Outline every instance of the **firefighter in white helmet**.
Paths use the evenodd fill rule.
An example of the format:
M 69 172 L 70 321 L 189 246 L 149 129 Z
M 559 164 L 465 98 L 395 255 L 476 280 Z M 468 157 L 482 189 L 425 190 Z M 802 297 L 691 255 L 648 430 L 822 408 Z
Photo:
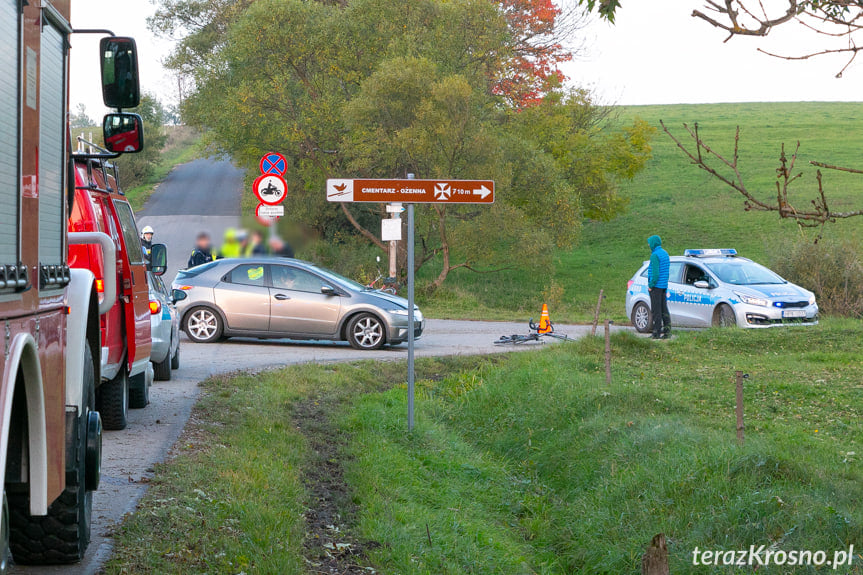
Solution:
M 154 235 L 154 229 L 149 225 L 144 227 L 141 231 L 141 241 L 143 252 L 144 258 L 148 263 L 150 259 L 152 244 L 152 239 Z

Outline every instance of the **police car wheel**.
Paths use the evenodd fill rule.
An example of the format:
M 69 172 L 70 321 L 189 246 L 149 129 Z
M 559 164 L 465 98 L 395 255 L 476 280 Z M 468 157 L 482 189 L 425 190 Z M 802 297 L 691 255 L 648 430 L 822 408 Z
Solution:
M 644 303 L 639 301 L 632 310 L 631 320 L 636 329 L 640 333 L 648 333 L 651 329 L 651 316 L 649 307 Z
M 716 327 L 737 327 L 737 322 L 735 314 L 732 308 L 726 304 L 720 304 L 715 310 L 713 318 L 713 325 Z

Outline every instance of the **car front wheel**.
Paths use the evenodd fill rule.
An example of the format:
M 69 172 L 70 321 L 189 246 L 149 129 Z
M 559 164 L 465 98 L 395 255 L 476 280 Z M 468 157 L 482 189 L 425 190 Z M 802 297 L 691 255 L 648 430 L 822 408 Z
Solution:
M 196 343 L 209 343 L 218 340 L 221 336 L 223 327 L 221 318 L 217 312 L 208 308 L 202 307 L 198 307 L 189 311 L 185 318 L 184 324 L 184 329 L 189 338 Z
M 367 350 L 374 350 L 379 349 L 385 344 L 385 327 L 383 323 L 379 318 L 371 314 L 366 313 L 358 315 L 351 320 L 347 327 L 347 338 L 351 346 L 356 349 Z
M 713 318 L 713 325 L 716 327 L 737 327 L 737 322 L 736 317 L 733 309 L 728 304 L 720 304 L 715 310 Z
M 631 316 L 632 323 L 639 333 L 648 333 L 651 329 L 651 314 L 650 309 L 644 302 L 639 302 L 634 307 Z

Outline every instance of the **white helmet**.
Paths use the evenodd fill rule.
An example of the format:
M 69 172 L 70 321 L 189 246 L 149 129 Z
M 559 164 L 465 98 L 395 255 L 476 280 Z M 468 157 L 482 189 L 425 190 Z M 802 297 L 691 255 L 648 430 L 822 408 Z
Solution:
M 141 232 L 142 236 L 146 234 L 154 234 L 154 231 L 152 227 L 148 225 L 143 228 Z

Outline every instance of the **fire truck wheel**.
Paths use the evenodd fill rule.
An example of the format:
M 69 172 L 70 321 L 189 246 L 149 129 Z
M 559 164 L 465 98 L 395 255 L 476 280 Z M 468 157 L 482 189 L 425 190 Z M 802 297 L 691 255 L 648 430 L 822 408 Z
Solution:
M 90 347 L 88 342 L 85 348 L 82 408 L 79 414 L 73 446 L 66 451 L 74 458 L 74 462 L 67 462 L 66 487 L 59 497 L 48 507 L 48 516 L 36 517 L 29 515 L 29 494 L 9 495 L 9 509 L 11 533 L 10 545 L 15 564 L 62 564 L 78 562 L 82 559 L 89 543 L 92 511 L 92 492 L 86 489 L 87 461 L 87 436 L 91 411 L 95 410 L 95 375 Z
M 8 572 L 9 564 L 11 556 L 10 549 L 9 507 L 5 491 L 4 490 L 2 502 L 2 525 L 0 525 L 0 575 L 6 575 Z
M 123 368 L 112 381 L 103 383 L 98 390 L 98 410 L 101 414 L 104 430 L 122 430 L 126 428 L 127 423 L 129 400 L 129 382 L 127 372 Z

